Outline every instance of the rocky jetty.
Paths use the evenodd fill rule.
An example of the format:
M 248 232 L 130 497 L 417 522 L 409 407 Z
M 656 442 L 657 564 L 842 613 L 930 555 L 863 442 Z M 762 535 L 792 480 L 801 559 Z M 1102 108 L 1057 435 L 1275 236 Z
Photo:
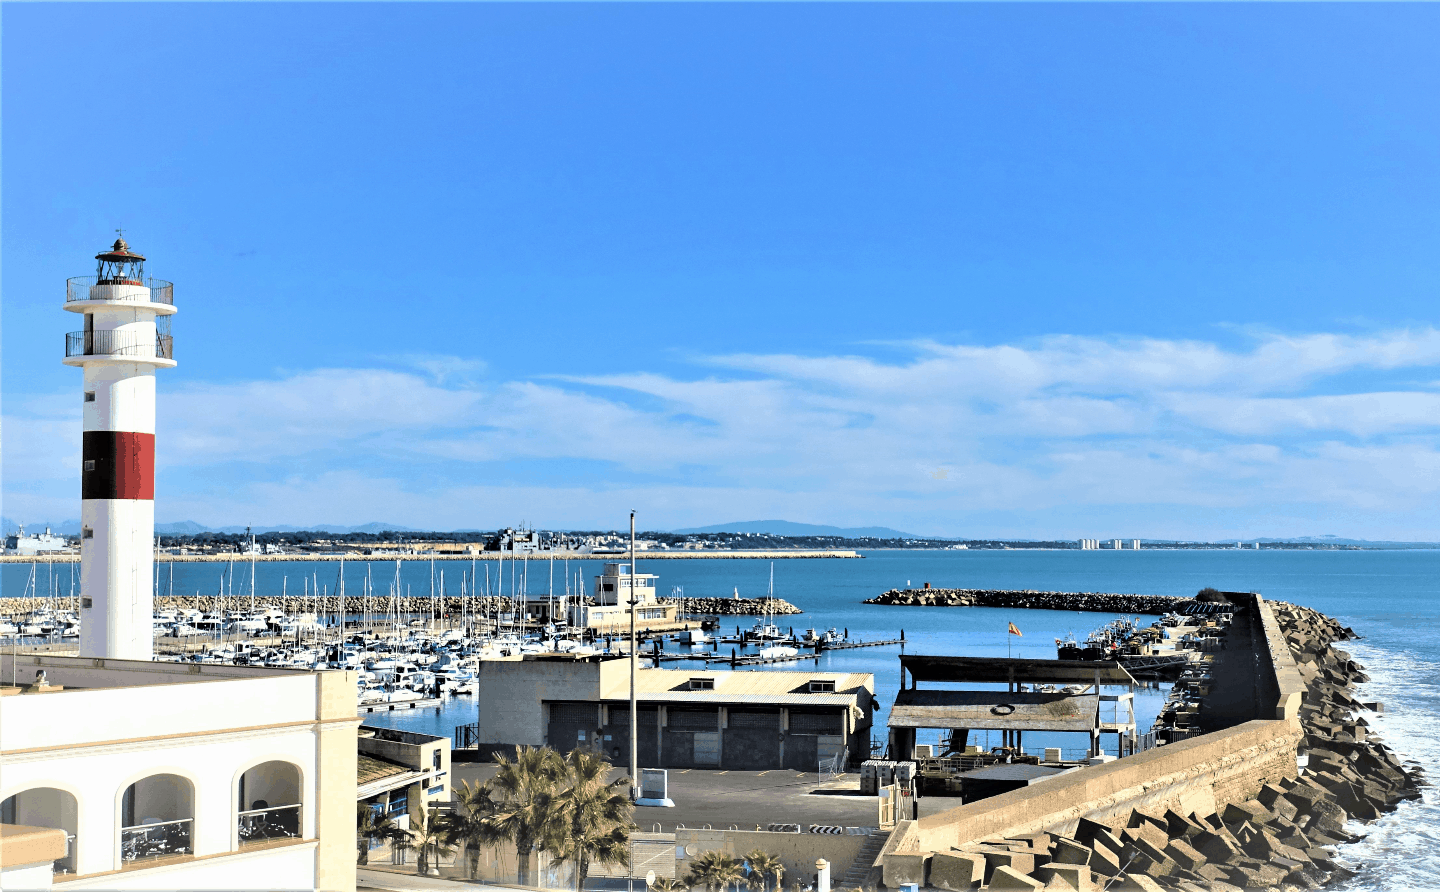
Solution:
M 685 614 L 695 616 L 712 616 L 761 615 L 769 613 L 775 615 L 790 615 L 803 613 L 801 609 L 783 599 L 775 598 L 687 598 L 683 602 Z M 659 599 L 665 601 L 670 599 Z
M 1042 609 L 1133 614 L 1162 614 L 1181 611 L 1195 603 L 1195 599 L 1158 595 L 1084 592 L 1067 592 L 1028 590 L 992 590 L 923 588 L 888 591 L 863 603 L 905 606 L 986 607 L 1021 609 Z

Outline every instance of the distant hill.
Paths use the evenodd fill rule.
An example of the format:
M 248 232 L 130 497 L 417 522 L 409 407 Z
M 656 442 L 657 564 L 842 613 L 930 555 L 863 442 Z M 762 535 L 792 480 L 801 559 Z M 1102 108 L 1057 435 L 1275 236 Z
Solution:
M 738 522 L 670 531 L 676 534 L 741 533 L 761 533 L 783 536 L 836 536 L 848 538 L 872 537 L 889 539 L 900 538 L 927 538 L 884 527 L 843 528 L 832 526 L 801 523 L 782 520 L 763 520 L 759 521 Z

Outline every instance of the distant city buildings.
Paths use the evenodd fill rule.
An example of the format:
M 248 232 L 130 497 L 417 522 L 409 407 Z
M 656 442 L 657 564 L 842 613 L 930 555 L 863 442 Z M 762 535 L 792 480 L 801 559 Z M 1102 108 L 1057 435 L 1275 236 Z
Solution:
M 1091 539 L 1080 539 L 1076 542 L 1080 550 L 1097 550 L 1102 549 L 1121 550 L 1125 549 L 1136 550 L 1141 549 L 1141 539 L 1124 540 L 1120 539 L 1105 540 Z

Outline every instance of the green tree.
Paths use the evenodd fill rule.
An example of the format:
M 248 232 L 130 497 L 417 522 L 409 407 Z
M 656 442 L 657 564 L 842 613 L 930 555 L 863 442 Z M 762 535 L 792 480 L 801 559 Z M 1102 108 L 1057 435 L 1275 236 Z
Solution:
M 398 841 L 404 848 L 417 850 L 417 873 L 427 874 L 432 856 L 436 858 L 454 851 L 454 846 L 448 839 L 445 819 L 424 806 L 412 817 L 408 831 L 404 831 Z
M 468 875 L 470 879 L 477 879 L 482 847 L 498 843 L 501 838 L 487 820 L 496 813 L 497 807 L 490 785 L 463 781 L 452 792 L 454 809 L 445 819 L 444 831 L 447 841 L 453 844 L 463 844 L 466 850 Z
M 666 877 L 658 877 L 654 883 L 650 885 L 649 892 L 684 892 L 688 887 L 684 882 L 678 879 Z
M 502 755 L 497 760 L 500 769 L 490 783 L 496 797 L 496 811 L 484 820 L 497 837 L 513 841 L 517 851 L 517 881 L 520 886 L 531 885 L 530 860 L 537 843 L 547 842 L 553 838 L 557 819 L 554 801 L 555 791 L 565 771 L 565 764 L 557 752 L 549 748 L 521 746 L 513 760 Z
M 702 885 L 710 892 L 718 892 L 731 883 L 739 882 L 743 877 L 743 867 L 742 862 L 717 851 L 705 851 L 692 861 L 690 872 L 684 879 L 689 886 Z
M 368 864 L 370 846 L 377 841 L 394 840 L 402 831 L 383 810 L 374 808 L 367 803 L 361 802 L 357 804 L 357 863 L 363 865 Z
M 751 882 L 758 881 L 762 890 L 768 890 L 768 879 L 773 876 L 776 882 L 775 887 L 776 892 L 780 892 L 784 866 L 780 859 L 760 849 L 756 849 L 747 854 L 745 858 L 748 865 Z
M 629 839 L 633 807 L 627 795 L 631 780 L 626 776 L 612 782 L 608 780 L 612 765 L 594 751 L 576 749 L 564 759 L 563 789 L 551 799 L 556 819 L 548 847 L 562 861 L 575 863 L 575 890 L 580 891 L 592 865 L 625 865 L 629 856 Z

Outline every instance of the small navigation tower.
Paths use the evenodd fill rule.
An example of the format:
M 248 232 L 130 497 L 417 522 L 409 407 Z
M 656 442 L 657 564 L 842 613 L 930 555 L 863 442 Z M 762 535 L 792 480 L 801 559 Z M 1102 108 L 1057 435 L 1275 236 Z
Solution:
M 67 334 L 64 364 L 84 369 L 81 493 L 81 656 L 147 660 L 152 658 L 155 429 L 156 403 L 155 370 L 176 366 L 169 318 L 175 313 L 172 283 L 144 278 L 145 257 L 131 250 L 122 236 L 98 255 L 96 276 L 68 279 L 65 310 L 83 315 L 83 330 Z

